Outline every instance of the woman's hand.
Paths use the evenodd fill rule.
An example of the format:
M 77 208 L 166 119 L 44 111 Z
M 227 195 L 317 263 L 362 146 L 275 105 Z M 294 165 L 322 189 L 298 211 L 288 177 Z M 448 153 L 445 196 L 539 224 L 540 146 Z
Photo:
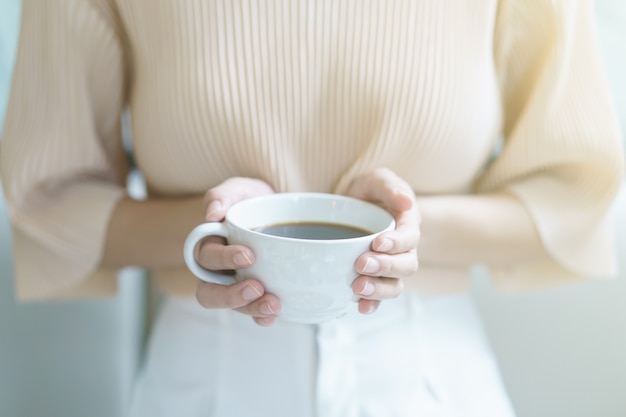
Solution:
M 378 307 L 381 301 L 399 296 L 403 290 L 403 279 L 412 276 L 417 270 L 418 266 L 417 249 L 420 233 L 420 215 L 417 206 L 414 192 L 408 184 L 389 169 L 380 168 L 368 173 L 357 177 L 349 187 L 347 194 L 353 197 L 377 203 L 387 210 L 394 216 L 396 223 L 395 230 L 383 233 L 376 238 L 372 244 L 372 251 L 366 253 L 359 257 L 356 263 L 356 269 L 361 274 L 352 284 L 353 291 L 360 298 L 358 308 L 360 313 L 366 314 L 374 312 Z
M 280 303 L 277 297 L 271 294 L 266 294 L 263 285 L 257 280 L 248 279 L 228 286 L 208 283 L 201 280 L 197 281 L 196 297 L 200 304 L 206 308 L 230 308 L 251 316 L 258 325 L 268 326 L 273 324 L 277 315 L 280 311 Z M 274 193 L 273 189 L 265 182 L 257 179 L 235 177 L 227 180 L 218 186 L 207 191 L 204 198 L 205 212 L 205 221 L 210 222 L 222 221 L 228 209 L 235 203 L 249 198 Z M 227 245 L 222 237 L 212 236 L 205 239 L 200 243 L 197 258 L 199 264 L 206 269 L 214 271 L 222 271 L 226 273 L 251 266 L 255 260 L 254 254 L 248 247 L 237 245 Z

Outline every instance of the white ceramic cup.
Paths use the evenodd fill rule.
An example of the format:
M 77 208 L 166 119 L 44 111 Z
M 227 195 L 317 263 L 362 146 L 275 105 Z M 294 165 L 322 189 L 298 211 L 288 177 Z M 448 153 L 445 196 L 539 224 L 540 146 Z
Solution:
M 187 237 L 184 248 L 184 255 L 187 266 L 199 279 L 207 282 L 228 285 L 247 278 L 258 279 L 269 293 L 275 294 L 281 301 L 280 319 L 300 323 L 318 323 L 343 316 L 354 303 L 355 299 L 351 287 L 352 282 L 358 275 L 355 268 L 356 258 L 369 250 L 373 239 L 381 232 L 394 229 L 395 222 L 391 214 L 378 206 L 355 198 L 331 194 L 317 193 L 279 193 L 240 201 L 228 210 L 224 222 L 211 222 L 198 225 Z M 256 261 L 252 267 L 238 270 L 234 277 L 209 271 L 200 266 L 195 258 L 195 247 L 202 240 L 210 235 L 223 236 L 229 243 L 247 246 L 255 253 Z M 269 225 L 302 222 L 326 223 L 350 226 L 372 232 L 362 237 L 329 240 L 292 238 L 271 235 L 254 230 Z

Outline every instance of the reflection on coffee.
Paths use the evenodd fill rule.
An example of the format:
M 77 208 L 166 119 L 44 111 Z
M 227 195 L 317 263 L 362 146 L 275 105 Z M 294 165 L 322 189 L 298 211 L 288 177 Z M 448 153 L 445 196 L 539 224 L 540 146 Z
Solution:
M 360 228 L 347 225 L 331 223 L 311 222 L 295 222 L 291 223 L 274 224 L 256 228 L 255 231 L 270 235 L 292 238 L 315 240 L 332 240 L 356 238 L 372 234 L 372 232 Z

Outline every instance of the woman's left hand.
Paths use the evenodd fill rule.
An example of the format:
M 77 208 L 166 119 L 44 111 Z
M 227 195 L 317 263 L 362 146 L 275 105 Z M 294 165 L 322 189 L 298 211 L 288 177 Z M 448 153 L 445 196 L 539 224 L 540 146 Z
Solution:
M 379 204 L 394 216 L 396 223 L 395 230 L 383 233 L 373 241 L 371 251 L 360 256 L 356 263 L 356 269 L 361 275 L 353 281 L 352 287 L 354 294 L 360 297 L 358 309 L 360 313 L 367 314 L 375 312 L 381 301 L 399 296 L 404 289 L 404 279 L 410 277 L 417 271 L 418 265 L 417 248 L 420 235 L 420 216 L 414 192 L 407 182 L 402 179 L 389 169 L 379 168 L 356 178 L 349 187 L 347 195 Z

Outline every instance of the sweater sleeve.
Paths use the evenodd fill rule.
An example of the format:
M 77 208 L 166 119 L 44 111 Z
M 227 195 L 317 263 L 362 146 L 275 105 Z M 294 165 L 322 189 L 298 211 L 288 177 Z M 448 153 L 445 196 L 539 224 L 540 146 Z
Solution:
M 124 101 L 125 79 L 124 50 L 115 13 L 106 0 L 24 0 L 22 8 L 22 21 L 17 55 L 0 152 L 1 176 L 13 232 L 16 290 L 18 299 L 23 300 L 101 296 L 114 293 L 116 286 L 116 272 L 99 269 L 109 219 L 118 200 L 124 195 L 128 163 L 121 140 L 120 115 Z
M 495 33 L 494 59 L 499 76 L 504 112 L 503 126 L 504 138 L 502 149 L 476 185 L 478 192 L 504 191 L 512 193 L 524 204 L 534 221 L 543 243 L 551 258 L 547 261 L 490 269 L 497 287 L 507 290 L 522 290 L 588 277 L 603 277 L 615 274 L 616 265 L 609 212 L 624 175 L 624 155 L 618 123 L 606 80 L 596 32 L 593 8 L 591 0 L 525 0 L 501 2 Z

